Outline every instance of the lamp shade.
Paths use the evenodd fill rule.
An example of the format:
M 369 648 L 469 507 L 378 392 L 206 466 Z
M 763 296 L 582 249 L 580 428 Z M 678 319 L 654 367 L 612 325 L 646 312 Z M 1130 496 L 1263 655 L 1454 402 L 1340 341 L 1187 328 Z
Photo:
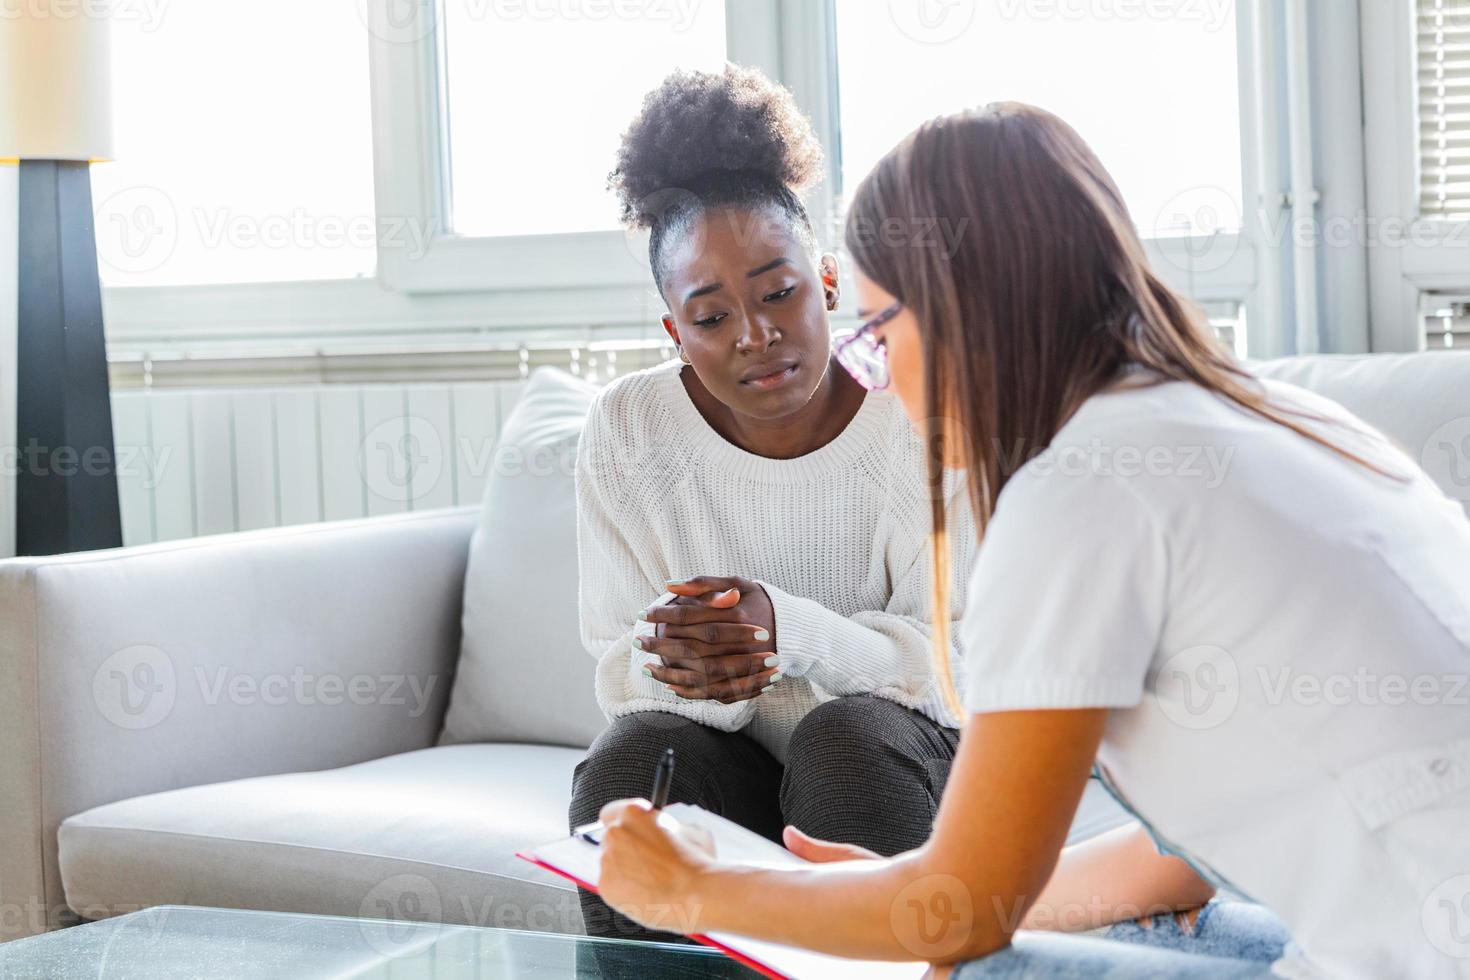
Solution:
M 113 148 L 111 101 L 110 29 L 105 4 L 33 0 L 15 5 L 8 16 L 0 17 L 0 160 L 49 160 L 92 161 L 112 159 Z

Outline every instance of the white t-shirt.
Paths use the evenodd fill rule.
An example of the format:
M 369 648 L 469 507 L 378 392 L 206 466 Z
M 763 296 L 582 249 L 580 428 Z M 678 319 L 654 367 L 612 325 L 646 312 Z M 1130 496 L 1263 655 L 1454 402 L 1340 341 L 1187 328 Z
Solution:
M 1310 428 L 1404 477 L 1387 479 L 1189 384 L 1168 383 L 1095 395 L 1068 421 L 1046 452 L 1024 464 L 1004 488 L 977 559 L 961 634 L 968 661 L 966 703 L 974 711 L 1113 707 L 1099 756 L 1099 771 L 1121 799 L 1145 821 L 1163 850 L 1177 851 L 1219 885 L 1270 907 L 1285 921 L 1309 963 L 1335 977 L 1470 977 L 1470 521 L 1409 458 L 1335 403 L 1288 385 L 1266 382 L 1272 401 L 1336 420 Z

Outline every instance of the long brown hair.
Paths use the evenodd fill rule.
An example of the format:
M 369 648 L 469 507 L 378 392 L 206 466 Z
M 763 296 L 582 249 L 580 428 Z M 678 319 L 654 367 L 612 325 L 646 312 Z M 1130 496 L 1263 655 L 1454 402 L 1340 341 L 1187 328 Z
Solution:
M 1002 490 L 1020 462 L 1045 448 L 1076 409 L 1133 365 L 1149 369 L 1156 380 L 1188 381 L 1370 468 L 1378 468 L 1329 442 L 1301 423 L 1325 419 L 1271 405 L 1264 390 L 1215 338 L 1203 314 L 1155 275 L 1114 181 L 1074 129 L 1045 110 L 1018 103 L 998 103 L 932 120 L 912 133 L 882 159 L 853 195 L 847 222 L 845 243 L 859 270 L 912 311 L 922 331 L 931 488 L 940 485 L 947 441 L 953 440 L 968 469 L 972 508 L 982 538 Z M 963 717 L 949 669 L 950 566 L 943 493 L 931 493 L 934 653 L 950 707 Z

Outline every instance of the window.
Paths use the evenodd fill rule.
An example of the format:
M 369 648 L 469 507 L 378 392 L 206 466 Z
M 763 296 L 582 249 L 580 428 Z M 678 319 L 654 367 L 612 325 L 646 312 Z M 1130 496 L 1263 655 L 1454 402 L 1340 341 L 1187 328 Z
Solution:
M 605 184 L 613 165 L 619 136 L 638 110 L 642 97 L 676 67 L 719 71 L 727 57 L 723 3 L 613 3 L 558 0 L 444 0 L 443 16 L 452 231 L 464 236 L 512 236 L 617 230 L 617 204 Z
M 1421 298 L 1421 305 L 1427 350 L 1470 349 L 1470 295 L 1452 296 L 1428 293 Z
M 1097 4 L 1064 0 L 1000 0 L 984 3 L 837 3 L 837 39 L 844 193 L 849 193 L 878 158 L 923 119 L 1000 99 L 1038 104 L 1068 121 L 1092 147 L 1118 183 L 1141 233 L 1148 238 L 1233 232 L 1242 226 L 1242 181 L 1237 40 L 1234 3 Z
M 287 0 L 174 0 L 166 4 L 121 4 L 113 18 L 113 61 L 115 161 L 91 168 L 100 275 L 106 286 L 170 285 L 348 278 L 373 274 L 376 251 L 367 39 L 353 2 L 322 3 Z
M 1466 346 L 1465 306 L 1470 297 L 1470 0 L 1386 0 L 1361 5 L 1366 176 L 1369 223 L 1365 230 L 1373 350 L 1380 351 L 1441 350 Z
M 1420 199 L 1420 213 L 1426 217 L 1450 220 L 1470 220 L 1470 0 L 1417 0 L 1417 56 Z

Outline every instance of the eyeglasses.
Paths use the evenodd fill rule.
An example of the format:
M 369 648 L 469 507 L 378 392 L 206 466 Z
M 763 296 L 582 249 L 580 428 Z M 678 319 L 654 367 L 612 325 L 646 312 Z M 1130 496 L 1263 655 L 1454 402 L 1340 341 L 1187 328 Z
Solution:
M 891 382 L 886 348 L 874 336 L 875 330 L 895 317 L 903 308 L 902 302 L 895 302 L 864 323 L 856 330 L 844 330 L 834 334 L 835 354 L 838 361 L 858 383 L 868 390 L 883 390 Z

